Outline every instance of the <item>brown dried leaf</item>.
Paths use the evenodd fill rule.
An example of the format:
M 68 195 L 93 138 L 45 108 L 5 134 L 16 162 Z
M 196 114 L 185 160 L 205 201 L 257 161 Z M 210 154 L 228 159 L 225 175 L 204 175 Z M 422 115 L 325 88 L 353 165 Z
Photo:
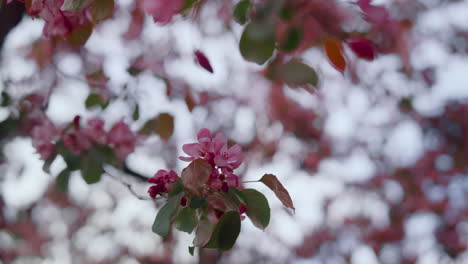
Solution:
M 272 190 L 285 207 L 295 210 L 292 199 L 291 198 L 288 192 L 274 174 L 265 174 L 259 181 L 263 183 Z

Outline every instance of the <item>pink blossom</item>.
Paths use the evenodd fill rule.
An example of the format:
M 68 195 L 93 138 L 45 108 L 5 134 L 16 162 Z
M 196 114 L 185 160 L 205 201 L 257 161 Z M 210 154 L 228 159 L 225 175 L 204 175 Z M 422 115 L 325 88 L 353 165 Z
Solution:
M 180 157 L 178 158 L 184 161 L 191 161 L 195 159 L 200 158 L 207 160 L 213 159 L 212 148 L 212 140 L 211 133 L 208 129 L 204 128 L 199 131 L 197 135 L 198 143 L 184 144 L 182 148 L 183 150 L 189 157 Z
M 238 188 L 239 186 L 239 179 L 237 175 L 230 173 L 232 174 L 229 174 L 226 178 L 227 185 L 230 187 Z
M 217 191 L 221 190 L 223 183 L 220 179 L 209 179 L 207 183 L 208 187 L 212 189 L 213 190 Z
M 240 146 L 237 144 L 234 145 L 228 149 L 227 144 L 226 144 L 222 146 L 222 147 L 216 154 L 214 160 L 215 164 L 219 167 L 224 167 L 233 170 L 239 167 L 243 160 L 242 150 Z
M 169 23 L 172 19 L 173 16 L 180 12 L 184 4 L 184 0 L 141 0 L 139 2 L 140 8 L 146 13 L 150 14 L 153 18 L 155 22 L 159 22 L 165 24 Z
M 148 192 L 151 197 L 154 198 L 159 194 L 167 192 L 171 190 L 173 186 L 173 183 L 177 180 L 178 176 L 173 170 L 168 171 L 164 170 L 158 170 L 158 171 L 154 176 L 149 179 L 148 180 L 149 183 L 155 184 L 148 189 Z
M 60 9 L 63 4 L 64 0 L 33 0 L 31 7 L 28 11 L 31 16 L 39 15 L 45 22 L 44 31 L 44 36 L 64 36 L 70 33 L 75 29 L 86 25 L 89 21 L 87 13 L 87 8 L 80 11 L 71 12 L 67 11 L 63 11 Z
M 40 155 L 42 160 L 46 160 L 52 156 L 55 151 L 55 141 L 58 140 L 60 134 L 59 130 L 55 127 L 51 121 L 47 119 L 44 119 L 41 124 L 34 127 L 32 131 L 32 145 Z
M 136 136 L 130 129 L 126 123 L 121 120 L 113 126 L 107 135 L 107 143 L 114 146 L 118 158 L 122 160 L 126 158 L 130 153 L 134 151 L 135 146 Z
M 102 145 L 106 144 L 107 138 L 107 134 L 105 130 L 104 129 L 104 123 L 103 119 L 95 118 L 93 119 L 88 120 L 88 127 L 83 129 L 83 133 L 87 135 L 88 139 L 89 138 L 96 143 Z
M 66 147 L 72 152 L 76 154 L 78 154 L 90 148 L 91 147 L 91 143 L 87 136 L 83 131 L 79 130 L 78 130 L 71 133 L 63 135 L 62 139 Z

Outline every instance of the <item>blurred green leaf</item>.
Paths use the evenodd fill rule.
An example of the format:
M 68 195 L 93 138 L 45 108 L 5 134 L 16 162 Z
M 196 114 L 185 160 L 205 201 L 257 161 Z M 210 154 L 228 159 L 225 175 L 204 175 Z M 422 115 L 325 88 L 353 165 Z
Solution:
M 188 247 L 189 252 L 192 257 L 194 254 L 194 248 L 196 247 Z
M 137 106 L 136 104 L 133 112 L 132 115 L 132 119 L 135 121 L 139 119 L 140 115 L 139 105 L 137 103 Z
M 203 198 L 198 196 L 195 196 L 191 198 L 190 202 L 189 207 L 194 209 L 203 208 L 207 208 L 208 204 L 207 200 Z
M 271 65 L 271 74 L 272 79 L 276 80 L 280 80 L 284 82 L 289 86 L 294 87 L 310 84 L 314 86 L 318 86 L 318 76 L 314 69 L 305 64 L 297 59 L 293 59 L 285 64 L 275 65 L 276 64 Z
M 64 0 L 62 6 L 59 8 L 63 11 L 69 11 L 73 12 L 81 10 L 91 4 L 92 0 Z M 97 0 L 100 1 L 102 0 Z
M 7 93 L 4 91 L 2 91 L 1 96 L 1 101 L 0 106 L 2 107 L 6 107 L 10 105 L 11 103 L 11 98 L 8 93 Z
M 241 54 L 246 60 L 260 64 L 264 63 L 272 56 L 275 49 L 275 41 L 274 26 L 272 23 L 262 22 L 251 22 L 245 27 L 241 37 L 239 46 Z
M 90 156 L 85 156 L 82 161 L 81 174 L 86 183 L 91 184 L 99 182 L 104 171 L 102 167 L 102 163 L 95 159 Z
M 87 25 L 77 28 L 66 36 L 67 40 L 72 44 L 78 46 L 83 46 L 87 41 L 91 35 L 93 30 L 93 25 L 92 23 L 88 23 Z
M 56 180 L 58 188 L 62 191 L 65 192 L 69 191 L 68 190 L 68 185 L 71 172 L 71 171 L 66 168 L 65 169 L 61 171 L 58 175 Z
M 195 212 L 195 210 L 191 208 L 187 207 L 184 207 L 179 213 L 175 220 L 175 225 L 178 230 L 189 233 L 189 235 L 193 231 L 197 224 L 197 220 Z
M 230 212 L 225 212 L 216 225 L 210 240 L 204 247 L 207 248 L 217 248 L 221 250 L 228 250 L 232 248 L 235 243 L 240 232 L 241 225 L 239 212 L 235 211 L 228 211 Z
M 244 189 L 242 192 L 246 199 L 247 205 L 246 203 L 247 209 L 246 214 L 255 226 L 263 230 L 268 226 L 270 219 L 270 209 L 268 201 L 264 195 L 256 190 L 252 189 Z
M 94 22 L 99 22 L 106 19 L 111 17 L 113 15 L 114 7 L 115 5 L 114 0 L 94 0 L 91 6 L 91 14 Z
M 176 195 L 183 191 L 183 187 L 181 183 L 180 184 L 181 179 L 179 176 L 177 181 L 173 183 L 172 189 L 168 192 L 168 196 L 171 197 Z
M 293 51 L 298 48 L 302 39 L 302 31 L 297 28 L 291 28 L 288 33 L 287 38 L 283 43 L 281 46 L 281 49 L 285 51 L 289 52 Z
M 104 108 L 104 107 L 106 103 L 102 97 L 98 94 L 94 93 L 90 93 L 86 99 L 85 101 L 85 105 L 87 109 L 98 106 L 102 108 Z
M 240 0 L 236 5 L 233 12 L 234 19 L 240 24 L 242 25 L 246 23 L 248 18 L 248 12 L 250 8 L 250 0 Z
M 55 151 L 55 153 L 46 160 L 45 160 L 42 168 L 44 172 L 49 173 L 50 173 L 50 167 L 53 162 L 56 158 L 57 157 L 57 153 Z
M 59 142 L 56 146 L 57 150 L 57 152 L 61 155 L 65 162 L 67 166 L 67 167 L 70 171 L 79 170 L 81 165 L 81 156 L 75 154 L 71 152 L 64 146 L 63 142 Z
M 166 237 L 170 229 L 171 222 L 173 219 L 180 205 L 180 201 L 183 194 L 182 192 L 168 199 L 166 204 L 160 209 L 155 219 L 152 227 L 152 231 L 157 234 L 163 237 Z

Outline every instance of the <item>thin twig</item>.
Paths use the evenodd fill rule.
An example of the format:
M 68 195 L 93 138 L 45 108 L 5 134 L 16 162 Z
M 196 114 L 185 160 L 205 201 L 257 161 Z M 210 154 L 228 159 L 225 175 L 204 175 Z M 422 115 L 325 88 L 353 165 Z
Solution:
M 110 173 L 109 171 L 105 170 L 106 174 L 107 175 L 111 178 L 125 186 L 130 192 L 133 195 L 138 199 L 141 200 L 154 200 L 149 197 L 145 196 L 143 196 L 134 191 L 131 184 L 128 183 L 123 181 L 122 179 Z

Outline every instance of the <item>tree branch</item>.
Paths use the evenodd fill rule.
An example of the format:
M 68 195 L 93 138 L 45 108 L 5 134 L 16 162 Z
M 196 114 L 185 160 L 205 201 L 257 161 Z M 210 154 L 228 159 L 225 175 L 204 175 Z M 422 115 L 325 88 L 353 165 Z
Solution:
M 25 10 L 24 3 L 15 0 L 8 4 L 5 2 L 8 0 L 0 0 L 0 52 L 2 48 L 7 35 L 21 20 L 23 16 Z

